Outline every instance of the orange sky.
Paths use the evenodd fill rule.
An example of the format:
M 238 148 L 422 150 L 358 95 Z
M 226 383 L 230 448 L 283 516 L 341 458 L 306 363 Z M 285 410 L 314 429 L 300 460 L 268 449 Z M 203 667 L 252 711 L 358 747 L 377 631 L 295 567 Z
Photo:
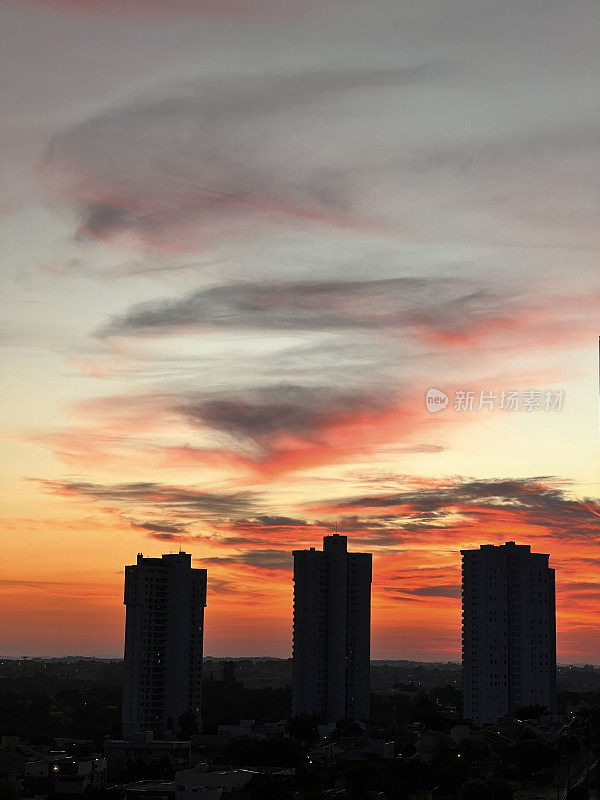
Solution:
M 2 558 L 0 562 L 0 655 L 121 654 L 123 638 L 122 569 L 137 557 L 184 549 L 209 573 L 206 654 L 289 656 L 291 641 L 291 550 L 319 544 L 336 526 L 349 537 L 349 549 L 374 552 L 372 656 L 376 658 L 458 659 L 460 549 L 513 540 L 548 554 L 556 571 L 559 661 L 599 663 L 600 459 L 598 404 L 599 269 L 596 126 L 598 51 L 594 28 L 598 4 L 540 10 L 534 0 L 477 0 L 301 2 L 179 0 L 169 3 L 25 0 L 0 7 L 0 28 L 9 96 L 0 143 L 3 194 L 0 211 L 3 310 L 2 365 Z M 449 397 L 446 409 L 431 414 L 425 396 L 433 387 Z

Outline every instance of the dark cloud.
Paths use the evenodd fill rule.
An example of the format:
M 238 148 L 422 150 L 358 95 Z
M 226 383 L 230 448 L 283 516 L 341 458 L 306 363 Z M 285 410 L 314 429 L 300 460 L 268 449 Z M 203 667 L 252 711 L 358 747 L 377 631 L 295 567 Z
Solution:
M 154 522 L 150 521 L 138 521 L 132 520 L 131 525 L 133 529 L 145 531 L 151 538 L 164 541 L 182 540 L 183 537 L 187 538 L 187 528 L 180 523 L 169 521 Z
M 379 532 L 369 533 L 370 528 L 366 524 L 363 529 L 366 532 L 362 535 L 353 536 L 353 540 L 358 545 L 365 547 L 371 547 L 394 548 L 408 538 L 406 532 L 400 529 L 395 529 L 385 533 Z
M 53 493 L 68 496 L 81 496 L 104 502 L 119 503 L 126 507 L 141 506 L 168 509 L 190 518 L 216 517 L 221 518 L 245 514 L 254 509 L 257 495 L 250 492 L 224 493 L 206 492 L 188 487 L 182 487 L 152 482 L 105 484 L 63 481 L 39 481 L 45 488 Z M 167 530 L 155 531 L 167 535 L 181 532 L 181 523 L 175 523 L 176 530 L 172 530 L 174 523 L 170 523 Z M 142 526 L 151 531 L 147 523 Z
M 583 590 L 592 589 L 600 591 L 600 582 L 587 582 L 575 582 L 561 583 L 561 588 L 567 590 Z
M 254 517 L 237 519 L 235 523 L 236 531 L 243 532 L 236 536 L 220 537 L 219 542 L 230 545 L 264 543 L 266 538 L 275 536 L 279 533 L 293 534 L 299 529 L 307 528 L 320 524 L 308 520 L 281 516 L 259 515 Z M 253 535 L 259 533 L 263 536 Z
M 83 230 L 89 235 L 101 238 L 109 231 L 115 232 L 126 229 L 136 221 L 134 215 L 119 207 L 105 203 L 99 203 L 95 205 L 90 205 L 86 212 Z
M 231 593 L 235 594 L 238 590 L 234 583 L 225 579 L 217 578 L 211 575 L 209 575 L 207 583 L 207 590 L 209 594 L 226 595 Z
M 410 589 L 402 589 L 403 592 L 412 595 L 427 597 L 435 597 L 458 598 L 461 596 L 461 585 L 456 585 L 446 584 L 448 585 L 427 586 Z
M 132 521 L 132 526 L 138 529 L 146 530 L 150 533 L 159 535 L 163 534 L 165 536 L 157 536 L 157 538 L 171 538 L 175 535 L 181 534 L 186 532 L 185 526 L 171 521 L 158 523 L 150 522 Z
M 494 318 L 508 316 L 508 299 L 482 287 L 477 282 L 439 276 L 429 278 L 401 277 L 376 280 L 346 281 L 312 281 L 289 283 L 238 283 L 204 289 L 178 299 L 159 300 L 136 305 L 122 315 L 114 318 L 98 332 L 100 336 L 158 333 L 169 329 L 192 328 L 198 329 L 215 328 L 294 330 L 308 331 L 393 329 L 399 331 L 431 329 L 445 335 L 458 336 L 484 325 L 488 327 Z
M 395 523 L 398 515 L 390 514 L 388 515 L 379 515 L 375 518 L 367 516 L 361 516 L 355 515 L 347 516 L 343 516 L 338 519 L 335 524 L 339 526 L 340 530 L 347 532 L 370 530 L 385 530 L 388 523 Z
M 388 547 L 400 544 L 408 535 L 402 527 L 390 528 L 390 522 L 398 526 L 398 516 L 391 514 L 377 517 L 339 516 L 335 519 L 304 519 L 261 515 L 246 519 L 237 519 L 234 526 L 239 535 L 219 537 L 219 544 L 234 546 L 270 543 L 276 541 L 297 544 L 301 539 L 303 544 L 307 542 L 312 543 L 316 540 L 335 531 L 344 534 L 350 534 L 353 543 L 357 545 Z
M 400 593 L 394 590 L 390 591 L 383 587 L 384 591 L 388 592 L 388 596 L 392 599 L 398 602 L 421 603 L 425 603 L 427 601 L 418 597 L 410 597 L 403 593 Z
M 261 550 L 248 550 L 235 555 L 203 559 L 203 563 L 222 564 L 243 564 L 258 568 L 272 570 L 290 570 L 292 566 L 292 556 L 290 551 L 286 551 L 271 549 L 263 549 Z
M 444 483 L 436 483 L 413 490 L 352 498 L 338 503 L 338 508 L 395 509 L 395 514 L 386 513 L 385 517 L 389 524 L 403 531 L 428 531 L 449 529 L 457 524 L 456 515 L 460 515 L 463 524 L 475 524 L 479 518 L 490 519 L 490 512 L 495 512 L 498 519 L 513 519 L 548 530 L 554 536 L 566 539 L 577 537 L 590 538 L 597 537 L 600 532 L 600 504 L 597 500 L 573 498 L 567 491 L 550 478 L 539 477 L 519 480 L 460 480 Z
M 361 412 L 375 412 L 384 408 L 384 399 L 376 389 L 368 391 L 292 385 L 284 385 L 246 391 L 243 397 L 234 395 L 188 403 L 175 408 L 194 425 L 216 429 L 235 436 L 242 436 L 267 448 L 275 443 L 282 434 L 289 434 L 310 439 L 329 424 L 342 422 Z
M 263 543 L 263 539 L 258 537 L 246 536 L 228 536 L 224 537 L 219 537 L 218 542 L 223 545 L 230 546 L 250 545 Z
M 600 584 L 591 582 L 568 582 L 566 583 L 558 582 L 558 590 L 560 594 L 565 594 L 571 601 L 586 600 L 591 600 L 598 601 L 600 598 Z
M 305 526 L 309 524 L 306 520 L 282 516 L 258 515 L 251 521 L 262 525 L 265 527 L 273 527 L 290 526 L 294 527 Z

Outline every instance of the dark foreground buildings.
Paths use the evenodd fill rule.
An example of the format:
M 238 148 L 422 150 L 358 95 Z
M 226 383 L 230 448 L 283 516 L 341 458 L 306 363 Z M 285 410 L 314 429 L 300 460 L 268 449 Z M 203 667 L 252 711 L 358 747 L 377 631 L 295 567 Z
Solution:
M 323 551 L 311 550 L 294 551 L 294 630 L 293 653 L 293 715 L 316 714 L 328 722 L 335 722 L 341 719 L 367 719 L 369 714 L 370 648 L 370 599 L 372 564 L 371 553 L 347 553 L 347 538 L 337 534 L 324 537 Z
M 139 553 L 136 565 L 125 567 L 125 591 L 126 619 L 123 702 L 123 733 L 127 738 L 137 732 L 156 731 L 178 731 L 180 716 L 190 711 L 199 722 L 200 716 L 202 673 L 204 608 L 206 604 L 206 569 L 191 569 L 191 555 L 184 552 L 155 558 L 145 558 Z
M 530 546 L 508 542 L 501 546 L 482 545 L 479 550 L 462 550 L 462 589 L 463 621 L 462 625 L 464 716 L 480 723 L 490 723 L 522 706 L 533 705 L 545 706 L 551 712 L 556 712 L 556 655 L 554 570 L 548 567 L 549 555 L 530 553 Z

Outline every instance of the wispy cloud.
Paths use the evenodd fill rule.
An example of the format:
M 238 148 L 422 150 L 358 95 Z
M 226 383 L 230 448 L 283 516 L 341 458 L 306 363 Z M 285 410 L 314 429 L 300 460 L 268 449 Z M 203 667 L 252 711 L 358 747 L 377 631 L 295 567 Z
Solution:
M 154 538 L 168 541 L 179 537 L 187 532 L 187 528 L 180 523 L 169 521 L 151 522 L 153 521 L 140 521 L 132 520 L 130 525 L 134 528 L 146 532 Z
M 207 492 L 190 487 L 169 485 L 151 482 L 123 483 L 110 485 L 81 482 L 38 480 L 39 485 L 46 491 L 65 497 L 82 497 L 94 501 L 122 504 L 124 508 L 147 507 L 174 510 L 184 519 L 188 517 L 197 518 L 231 516 L 246 514 L 256 506 L 258 494 L 250 492 L 224 493 Z M 181 523 L 175 522 L 165 526 L 168 528 L 179 527 Z M 172 533 L 177 531 L 163 529 L 162 533 Z
M 458 279 L 402 277 L 379 280 L 259 283 L 238 283 L 201 290 L 179 300 L 158 301 L 140 305 L 111 321 L 100 333 L 104 336 L 153 332 L 191 327 L 200 330 L 207 328 L 242 328 L 292 330 L 384 329 L 389 328 L 400 330 L 416 325 L 471 325 L 475 318 L 497 313 L 503 299 L 494 296 L 476 283 Z
M 406 594 L 413 595 L 420 597 L 426 597 L 457 598 L 461 597 L 461 585 L 443 584 L 426 586 L 403 590 Z
M 362 215 L 356 203 L 362 170 L 346 150 L 340 150 L 332 163 L 330 152 L 324 160 L 317 149 L 296 170 L 282 168 L 289 155 L 280 138 L 274 148 L 273 136 L 286 117 L 302 111 L 304 120 L 316 124 L 315 105 L 322 115 L 322 102 L 332 101 L 352 91 L 399 89 L 426 80 L 432 67 L 419 64 L 384 69 L 319 69 L 282 77 L 237 77 L 235 82 L 218 81 L 184 85 L 179 93 L 106 111 L 54 138 L 47 162 L 46 177 L 48 188 L 80 211 L 79 236 L 108 240 L 130 236 L 153 246 L 193 249 L 204 242 L 217 240 L 236 230 L 240 233 L 288 219 L 311 224 L 357 225 Z M 178 144 L 172 148 L 173 136 Z
M 205 558 L 204 562 L 210 564 L 243 564 L 260 569 L 275 570 L 291 570 L 292 562 L 291 552 L 266 548 L 259 550 L 249 550 L 243 551 L 235 555 Z
M 471 480 L 433 481 L 430 487 L 420 485 L 418 489 L 382 494 L 375 494 L 343 500 L 332 507 L 339 510 L 359 508 L 366 524 L 371 517 L 381 522 L 381 514 L 387 526 L 396 530 L 398 534 L 464 531 L 471 526 L 485 524 L 488 531 L 495 526 L 507 530 L 511 524 L 528 527 L 531 536 L 537 527 L 540 534 L 566 540 L 594 540 L 600 529 L 598 519 L 600 504 L 595 500 L 574 497 L 565 485 L 548 477 L 507 480 Z
M 233 396 L 184 405 L 179 408 L 192 425 L 216 429 L 237 436 L 245 437 L 272 451 L 282 436 L 294 436 L 306 441 L 315 441 L 323 436 L 326 428 L 350 420 L 361 414 L 377 414 L 387 409 L 383 399 L 375 394 L 345 393 L 343 389 L 327 389 L 316 387 L 284 386 L 266 388 L 237 397 Z

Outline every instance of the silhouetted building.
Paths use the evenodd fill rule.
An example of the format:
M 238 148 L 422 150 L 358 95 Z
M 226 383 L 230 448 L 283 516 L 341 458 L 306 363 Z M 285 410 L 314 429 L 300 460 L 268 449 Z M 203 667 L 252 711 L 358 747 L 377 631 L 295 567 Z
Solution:
M 293 714 L 317 714 L 328 721 L 334 722 L 340 719 L 365 719 L 369 718 L 370 628 L 370 599 L 372 564 L 371 553 L 347 553 L 347 537 L 336 534 L 324 537 L 322 552 L 314 549 L 294 552 L 294 630 L 293 653 Z
M 530 553 L 530 546 L 508 542 L 501 546 L 481 545 L 480 550 L 462 550 L 462 599 L 463 611 L 462 634 L 463 664 L 464 716 L 481 723 L 490 723 L 522 706 L 533 705 L 546 706 L 551 713 L 556 711 L 555 571 L 548 567 L 549 555 Z
M 138 553 L 137 564 L 125 567 L 125 592 L 126 618 L 123 703 L 123 734 L 129 737 L 138 732 L 178 730 L 180 716 L 191 711 L 196 721 L 200 719 L 203 648 L 203 630 L 207 575 L 205 569 L 191 569 L 191 555 L 182 552 L 155 558 L 145 558 Z

